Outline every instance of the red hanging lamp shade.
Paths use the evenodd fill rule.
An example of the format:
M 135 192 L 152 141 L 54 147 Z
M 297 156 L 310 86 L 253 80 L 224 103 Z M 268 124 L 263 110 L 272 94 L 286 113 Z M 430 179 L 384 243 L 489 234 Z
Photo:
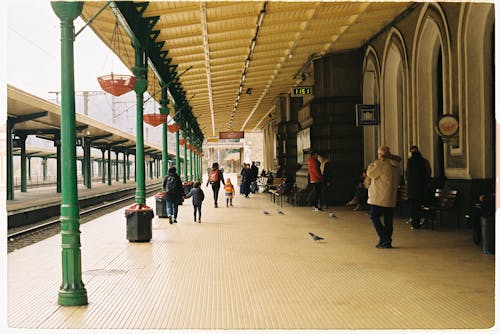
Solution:
M 173 133 L 177 132 L 180 128 L 179 124 L 175 123 L 167 125 L 168 131 L 172 133 Z
M 163 114 L 144 114 L 143 116 L 144 122 L 145 122 L 155 127 L 166 122 L 167 120 L 167 116 L 169 115 Z
M 115 96 L 119 96 L 129 92 L 134 89 L 135 84 L 136 80 L 136 77 L 129 75 L 123 75 L 115 74 L 111 73 L 111 74 L 98 77 L 97 79 L 102 89 L 107 92 Z
M 183 138 L 179 140 L 179 144 L 181 145 L 185 145 L 186 143 L 186 139 Z

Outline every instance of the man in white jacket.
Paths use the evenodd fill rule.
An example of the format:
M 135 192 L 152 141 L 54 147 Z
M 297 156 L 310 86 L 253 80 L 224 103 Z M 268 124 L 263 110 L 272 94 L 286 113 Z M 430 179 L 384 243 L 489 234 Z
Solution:
M 400 179 L 400 170 L 399 163 L 402 159 L 398 156 L 392 155 L 388 146 L 381 146 L 378 150 L 378 159 L 369 165 L 366 172 L 371 181 L 368 190 L 368 199 L 367 203 L 371 205 L 370 216 L 375 229 L 379 237 L 379 243 L 375 246 L 378 248 L 392 248 L 393 219 L 394 209 L 396 205 L 398 187 Z M 384 215 L 384 223 L 382 224 L 380 217 Z

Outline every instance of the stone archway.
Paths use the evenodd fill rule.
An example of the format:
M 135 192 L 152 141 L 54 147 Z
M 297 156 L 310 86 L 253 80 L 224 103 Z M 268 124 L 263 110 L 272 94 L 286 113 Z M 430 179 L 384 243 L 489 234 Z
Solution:
M 407 110 L 408 96 L 407 92 L 408 86 L 408 66 L 406 50 L 403 39 L 399 31 L 393 28 L 387 40 L 384 52 L 383 72 L 382 79 L 383 95 L 381 109 L 381 144 L 388 145 L 391 149 L 392 153 L 399 155 L 403 158 L 401 165 L 403 171 L 405 168 L 404 164 L 406 160 L 405 147 L 408 146 L 407 140 L 408 134 L 407 127 Z
M 495 150 L 494 131 L 495 116 L 494 111 L 494 67 L 493 63 L 494 51 L 494 14 L 493 5 L 486 4 L 469 4 L 465 5 L 464 17 L 461 40 L 463 44 L 464 84 L 464 94 L 465 98 L 462 104 L 465 110 L 466 128 L 466 148 L 468 157 L 467 162 L 470 177 L 474 179 L 490 179 L 494 177 Z
M 449 36 L 442 11 L 439 6 L 432 4 L 426 4 L 419 21 L 414 42 L 414 48 L 415 52 L 413 68 L 415 81 L 414 85 L 415 89 L 415 107 L 414 111 L 415 137 L 422 153 L 430 162 L 432 169 L 432 174 L 437 180 L 437 185 L 442 185 L 445 177 L 445 146 L 434 130 L 436 122 L 439 116 L 445 114 L 451 114 L 450 71 L 450 57 Z
M 363 77 L 362 81 L 363 87 L 363 104 L 379 104 L 379 89 L 380 67 L 377 55 L 373 48 L 369 47 L 365 55 L 363 70 Z M 377 149 L 380 144 L 379 137 L 380 126 L 365 126 L 363 130 L 364 146 L 364 164 L 366 167 L 369 163 L 377 158 Z

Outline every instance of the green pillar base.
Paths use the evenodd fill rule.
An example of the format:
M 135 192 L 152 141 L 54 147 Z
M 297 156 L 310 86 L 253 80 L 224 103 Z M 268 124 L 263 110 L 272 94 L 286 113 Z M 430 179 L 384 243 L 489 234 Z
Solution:
M 77 306 L 86 305 L 88 304 L 87 293 L 85 288 L 81 288 L 83 289 L 63 290 L 59 290 L 58 299 L 58 304 L 62 306 Z

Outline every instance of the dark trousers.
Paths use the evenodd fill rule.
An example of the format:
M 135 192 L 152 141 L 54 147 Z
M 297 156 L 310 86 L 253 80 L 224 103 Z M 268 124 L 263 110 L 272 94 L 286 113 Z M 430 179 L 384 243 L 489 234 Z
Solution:
M 370 213 L 370 217 L 380 240 L 379 241 L 380 244 L 391 244 L 392 240 L 393 226 L 393 216 L 394 208 L 377 206 L 375 205 L 371 205 Z M 384 218 L 384 223 L 381 222 L 380 218 L 383 214 Z
M 220 186 L 220 182 L 218 182 L 213 184 L 212 185 L 213 194 L 214 200 L 214 205 L 217 206 L 218 197 Z
M 246 181 L 242 184 L 244 184 L 244 193 L 245 197 L 249 197 L 248 196 L 250 192 L 250 181 Z
M 420 225 L 420 220 L 422 216 L 421 210 L 421 206 L 422 202 L 421 200 L 414 198 L 408 199 L 408 200 L 410 208 L 410 215 L 413 228 L 414 227 L 419 227 Z
M 194 211 L 194 219 L 196 222 L 197 218 L 197 211 L 198 213 L 198 220 L 201 220 L 201 204 L 197 205 L 193 205 Z
M 313 199 L 314 207 L 318 208 L 322 207 L 320 206 L 320 202 L 322 191 L 322 183 L 318 183 L 313 183 L 312 184 L 314 187 L 314 197 Z

